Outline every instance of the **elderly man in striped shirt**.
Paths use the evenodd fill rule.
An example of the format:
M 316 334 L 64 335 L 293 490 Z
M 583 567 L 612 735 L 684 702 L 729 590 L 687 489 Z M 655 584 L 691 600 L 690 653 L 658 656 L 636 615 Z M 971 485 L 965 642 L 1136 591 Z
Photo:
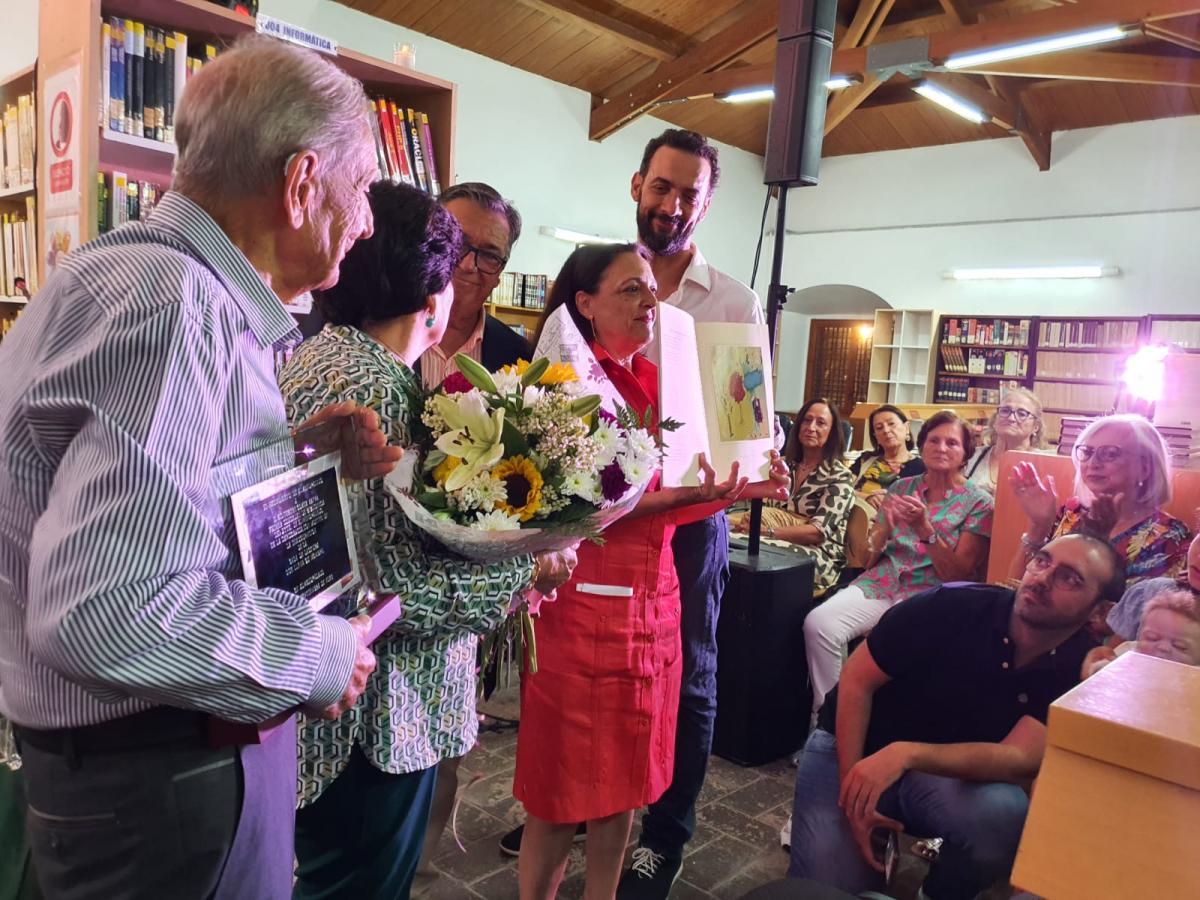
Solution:
M 145 222 L 130 223 L 64 258 L 0 348 L 5 384 L 0 405 L 0 711 L 15 724 L 25 766 L 30 844 L 44 892 L 52 897 L 283 897 L 290 896 L 296 745 L 290 726 L 259 745 L 212 749 L 206 740 L 208 716 L 252 724 L 297 707 L 334 717 L 356 700 L 375 662 L 365 643 L 365 622 L 315 615 L 301 597 L 252 587 L 242 580 L 228 496 L 291 464 L 291 444 L 274 373 L 274 353 L 298 336 L 283 303 L 312 288 L 333 284 L 342 255 L 373 228 L 365 190 L 376 174 L 363 90 L 358 83 L 315 53 L 254 36 L 236 45 L 191 80 L 176 116 L 178 151 L 173 187 Z M 357 450 L 363 477 L 384 474 L 400 455 L 385 444 L 371 413 L 349 407 L 325 411 L 358 421 L 346 449 Z

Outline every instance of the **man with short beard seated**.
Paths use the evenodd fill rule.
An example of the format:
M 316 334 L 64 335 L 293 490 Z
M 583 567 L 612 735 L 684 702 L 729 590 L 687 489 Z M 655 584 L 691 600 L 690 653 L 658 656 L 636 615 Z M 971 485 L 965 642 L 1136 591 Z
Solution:
M 827 698 L 816 729 L 809 737 L 797 772 L 789 875 L 822 881 L 854 894 L 883 887 L 882 865 L 872 848 L 872 832 L 892 830 L 945 839 L 920 895 L 929 900 L 967 900 L 1011 871 L 1028 807 L 1027 789 L 1039 769 L 1045 747 L 1048 705 L 1077 683 L 1082 660 L 1093 644 L 1084 628 L 1096 604 L 1119 597 L 1124 589 L 1124 563 L 1108 543 L 1084 533 L 1051 540 L 1030 559 L 1017 592 L 991 585 L 950 583 L 920 594 L 889 610 L 847 661 L 838 687 Z

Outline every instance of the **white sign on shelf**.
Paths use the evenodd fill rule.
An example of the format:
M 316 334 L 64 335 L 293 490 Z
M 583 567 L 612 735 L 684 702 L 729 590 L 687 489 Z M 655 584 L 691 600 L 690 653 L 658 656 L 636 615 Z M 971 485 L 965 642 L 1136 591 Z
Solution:
M 47 100 L 47 111 L 44 117 L 45 129 L 38 153 L 46 159 L 46 190 L 45 209 L 47 213 L 78 213 L 79 205 L 81 171 L 79 158 L 80 130 L 85 120 L 80 105 L 80 67 L 77 59 L 73 58 L 62 67 L 45 78 L 44 95 Z
M 267 35 L 327 54 L 336 56 L 338 49 L 337 42 L 308 30 L 260 13 L 256 18 L 256 32 Z

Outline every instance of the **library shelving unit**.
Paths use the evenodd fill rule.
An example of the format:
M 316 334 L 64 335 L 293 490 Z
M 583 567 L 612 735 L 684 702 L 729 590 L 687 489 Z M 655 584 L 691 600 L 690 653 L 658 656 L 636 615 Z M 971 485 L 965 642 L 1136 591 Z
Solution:
M 1012 386 L 1031 387 L 1030 371 L 1033 319 L 1028 317 L 979 317 L 943 314 L 937 327 L 936 372 L 932 394 L 932 402 L 980 404 L 996 405 L 1004 388 Z
M 80 100 L 81 114 L 79 242 L 86 242 L 97 234 L 97 172 L 124 171 L 131 181 L 144 181 L 169 187 L 174 157 L 174 144 L 111 131 L 100 121 L 102 73 L 102 22 L 114 16 L 187 34 L 190 47 L 210 43 L 220 47 L 255 29 L 255 19 L 202 0 L 40 0 L 38 96 L 42 97 L 46 76 L 77 62 L 81 69 Z M 386 97 L 428 114 L 437 171 L 442 184 L 452 183 L 456 87 L 452 83 L 378 60 L 340 46 L 332 60 L 363 83 L 368 95 Z M 39 234 L 45 236 L 45 212 L 39 208 Z M 46 176 L 44 159 L 39 161 L 39 180 Z M 37 115 L 42 116 L 45 104 L 39 102 Z
M 1169 344 L 1176 350 L 1191 353 L 1200 353 L 1200 316 L 1170 315 L 1149 315 L 1148 325 L 1144 333 L 1146 342 Z
M 542 308 L 530 308 L 489 301 L 486 305 L 486 311 L 514 329 L 528 340 L 532 340 L 532 338 L 543 310 Z
M 36 65 L 30 65 L 16 71 L 0 76 L 0 116 L 7 105 L 16 105 L 18 96 L 34 94 L 36 85 Z M 36 177 L 34 181 L 6 186 L 0 178 L 0 215 L 15 214 L 22 219 L 26 216 L 30 201 L 37 198 Z M 25 297 L 13 294 L 13 284 L 0 284 L 0 336 L 6 331 L 27 302 Z M 40 283 L 40 267 L 35 272 L 23 272 L 29 284 L 35 286 Z M 40 242 L 36 242 L 32 264 L 37 267 L 40 262 Z M 27 225 L 37 233 L 38 224 L 35 220 Z M 34 136 L 36 145 L 36 137 L 40 132 L 35 122 Z M 41 113 L 41 104 L 37 103 L 37 114 Z M 35 166 L 38 160 L 35 149 Z
M 879 309 L 875 314 L 867 401 L 873 403 L 925 403 L 932 374 L 931 342 L 938 315 L 933 309 Z

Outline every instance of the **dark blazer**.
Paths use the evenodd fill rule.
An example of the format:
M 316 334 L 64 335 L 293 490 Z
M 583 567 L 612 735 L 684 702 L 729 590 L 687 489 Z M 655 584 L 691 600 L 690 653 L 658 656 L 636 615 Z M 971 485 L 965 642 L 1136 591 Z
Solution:
M 520 359 L 531 360 L 532 348 L 527 340 L 499 319 L 489 314 L 485 314 L 482 349 L 482 363 L 490 371 L 495 371 L 503 366 L 515 364 Z

